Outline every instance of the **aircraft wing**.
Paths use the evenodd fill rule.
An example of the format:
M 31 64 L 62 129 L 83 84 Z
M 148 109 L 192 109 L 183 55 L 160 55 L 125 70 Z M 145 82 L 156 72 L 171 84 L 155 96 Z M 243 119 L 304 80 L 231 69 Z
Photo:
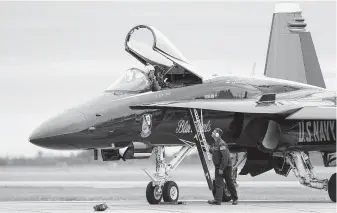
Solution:
M 266 103 L 260 103 L 253 100 L 200 100 L 196 100 L 176 101 L 165 102 L 161 102 L 148 104 L 136 105 L 130 106 L 131 109 L 163 109 L 172 108 L 189 109 L 193 108 L 200 109 L 220 111 L 233 112 L 249 113 L 258 114 L 283 114 L 288 115 L 297 111 L 303 107 L 292 104 L 284 105 L 273 103 L 270 104 Z
M 174 101 L 170 101 L 147 104 L 135 105 L 129 107 L 132 109 L 166 109 L 170 108 L 181 109 L 199 109 L 220 111 L 229 112 L 235 112 L 255 114 L 272 114 L 276 115 L 276 114 L 288 116 L 284 119 L 296 120 L 301 119 L 321 120 L 319 119 L 336 120 L 336 106 L 321 102 L 323 104 L 322 106 L 316 105 L 317 103 L 308 102 L 286 101 L 272 101 L 268 99 L 267 95 L 263 95 L 259 101 L 251 100 L 236 100 L 230 99 L 214 100 L 196 99 L 192 100 Z

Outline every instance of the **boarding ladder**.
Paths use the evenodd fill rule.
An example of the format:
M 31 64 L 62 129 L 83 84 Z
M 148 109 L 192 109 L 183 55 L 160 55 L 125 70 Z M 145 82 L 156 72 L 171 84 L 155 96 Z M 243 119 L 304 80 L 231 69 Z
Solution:
M 213 179 L 211 175 L 213 172 L 210 175 L 209 168 L 213 168 L 211 169 L 214 170 L 213 167 L 212 155 L 211 155 L 209 146 L 207 142 L 204 134 L 203 119 L 202 108 L 201 111 L 201 118 L 200 120 L 199 115 L 197 109 L 190 109 L 190 113 L 191 123 L 191 127 L 195 135 L 194 138 L 196 141 L 199 155 L 204 171 L 206 179 L 208 183 L 209 189 L 212 190 L 213 188 Z M 207 163 L 205 159 L 205 157 L 207 159 Z
M 194 116 L 192 116 L 194 124 L 195 124 L 197 133 L 195 137 L 199 141 L 201 146 L 203 150 L 203 152 L 205 152 L 207 156 L 208 162 L 209 160 L 212 164 L 212 155 L 211 155 L 209 146 L 207 142 L 204 133 L 203 120 L 204 119 L 200 120 L 197 109 L 193 109 Z M 202 116 L 202 109 L 201 111 L 201 118 Z

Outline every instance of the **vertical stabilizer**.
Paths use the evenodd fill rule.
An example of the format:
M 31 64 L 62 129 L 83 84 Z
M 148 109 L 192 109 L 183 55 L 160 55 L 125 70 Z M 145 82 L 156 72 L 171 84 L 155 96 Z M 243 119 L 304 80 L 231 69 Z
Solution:
M 270 77 L 289 80 L 308 84 L 325 88 L 325 84 L 318 60 L 311 36 L 311 33 L 306 30 L 307 25 L 304 18 L 302 17 L 299 5 L 295 3 L 280 3 L 275 5 L 275 10 L 273 15 L 269 41 L 266 61 L 264 75 Z

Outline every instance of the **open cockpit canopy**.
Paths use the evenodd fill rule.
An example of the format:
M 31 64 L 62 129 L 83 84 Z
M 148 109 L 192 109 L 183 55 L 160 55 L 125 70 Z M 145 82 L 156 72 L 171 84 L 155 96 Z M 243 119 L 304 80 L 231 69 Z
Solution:
M 125 50 L 128 52 L 138 60 L 145 65 L 150 64 L 161 70 L 161 73 L 165 76 L 173 79 L 172 75 L 177 75 L 175 79 L 179 79 L 178 75 L 191 76 L 189 80 L 196 82 L 190 84 L 202 83 L 202 77 L 191 64 L 183 55 L 160 31 L 153 27 L 144 25 L 139 25 L 132 28 L 129 32 L 126 37 L 125 44 Z

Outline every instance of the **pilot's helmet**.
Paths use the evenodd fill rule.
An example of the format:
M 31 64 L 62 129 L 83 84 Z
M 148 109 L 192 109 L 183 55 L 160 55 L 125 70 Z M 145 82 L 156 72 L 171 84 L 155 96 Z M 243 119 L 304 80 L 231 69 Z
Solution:
M 155 70 L 154 66 L 153 66 L 150 64 L 146 64 L 145 67 L 145 72 L 149 74 L 152 70 L 154 72 Z

